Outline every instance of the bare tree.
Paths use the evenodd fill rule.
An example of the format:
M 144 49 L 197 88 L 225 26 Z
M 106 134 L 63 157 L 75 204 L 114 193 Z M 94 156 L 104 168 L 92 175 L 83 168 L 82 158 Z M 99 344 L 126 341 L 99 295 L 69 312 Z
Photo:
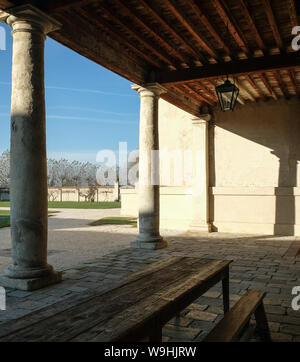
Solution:
M 7 150 L 3 152 L 0 157 L 0 187 L 7 188 L 9 187 L 10 171 L 10 152 Z
M 48 190 L 48 197 L 49 201 L 56 201 L 58 198 L 58 194 L 56 190 Z

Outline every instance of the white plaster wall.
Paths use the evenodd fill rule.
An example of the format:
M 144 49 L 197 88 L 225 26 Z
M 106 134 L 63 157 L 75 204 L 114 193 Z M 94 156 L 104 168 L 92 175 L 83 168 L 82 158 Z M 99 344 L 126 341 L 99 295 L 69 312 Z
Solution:
M 211 208 L 210 217 L 216 230 L 221 231 L 253 233 L 270 234 L 292 234 L 299 235 L 300 223 L 300 207 L 299 186 L 300 134 L 300 103 L 298 99 L 282 100 L 247 104 L 244 108 L 240 106 L 233 112 L 215 112 L 214 117 L 214 124 L 210 131 L 210 162 Z
M 275 101 L 248 103 L 244 106 L 238 105 L 233 112 L 214 112 L 212 123 L 209 128 L 210 154 L 210 219 L 216 231 L 262 234 L 289 234 L 300 235 L 300 101 L 294 98 L 290 100 L 283 99 Z M 159 108 L 159 125 L 160 149 L 172 150 L 177 149 L 186 150 L 192 148 L 192 124 L 191 120 L 193 116 L 160 99 Z M 187 229 L 191 220 L 192 194 L 186 195 L 189 185 L 177 188 L 176 195 L 170 194 L 164 195 L 165 191 L 176 187 L 172 183 L 166 188 L 161 188 L 161 226 L 167 225 L 182 229 Z M 130 211 L 137 215 L 137 199 L 133 191 L 127 196 L 125 190 L 121 195 L 122 213 L 126 214 L 127 205 L 126 198 L 130 201 Z M 183 193 L 181 198 L 178 193 Z

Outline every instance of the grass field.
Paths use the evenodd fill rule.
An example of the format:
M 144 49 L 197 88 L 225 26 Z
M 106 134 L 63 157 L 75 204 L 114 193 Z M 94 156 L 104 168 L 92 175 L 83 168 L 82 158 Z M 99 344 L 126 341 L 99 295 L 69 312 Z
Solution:
M 89 225 L 93 226 L 106 225 L 130 225 L 133 227 L 137 227 L 137 222 L 136 218 L 124 217 L 105 217 L 91 223 Z
M 69 202 L 48 202 L 48 207 L 51 208 L 63 208 L 84 209 L 105 209 L 118 208 L 122 207 L 120 202 Z M 1 201 L 0 203 L 0 207 L 9 207 L 11 203 Z
M 10 211 L 8 210 L 0 210 L 0 228 L 7 227 L 11 226 L 10 225 Z M 55 216 L 53 215 L 59 211 L 52 211 L 48 213 L 48 217 Z
M 9 210 L 0 210 L 0 228 L 6 227 L 10 226 L 10 221 Z

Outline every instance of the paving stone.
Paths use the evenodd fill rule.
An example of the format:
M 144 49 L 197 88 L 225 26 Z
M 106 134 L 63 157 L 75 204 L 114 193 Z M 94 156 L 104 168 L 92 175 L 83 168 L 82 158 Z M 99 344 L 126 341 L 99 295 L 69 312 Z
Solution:
M 168 324 L 179 326 L 187 327 L 190 323 L 191 325 L 192 319 L 184 317 L 180 317 L 182 316 L 178 317 L 175 317 L 170 320 Z
M 67 290 L 74 292 L 84 292 L 88 290 L 88 288 L 76 286 L 71 286 L 73 287 L 68 287 Z
M 209 331 L 213 328 L 214 324 L 213 322 L 203 321 L 198 320 L 194 320 L 189 326 L 191 328 L 193 328 L 204 331 Z
M 207 312 L 219 315 L 223 315 L 224 311 L 223 310 L 223 306 L 209 306 L 206 310 Z
M 201 311 L 191 310 L 186 316 L 186 318 L 194 319 L 199 320 L 209 321 L 213 321 L 216 319 L 217 315 L 218 314 L 208 313 L 210 312 Z
M 275 314 L 282 315 L 286 314 L 286 308 L 280 307 L 282 306 L 265 305 L 265 309 L 266 313 L 271 314 Z
M 202 295 L 205 297 L 217 298 L 221 296 L 222 293 L 218 291 L 208 290 L 210 291 L 208 291 L 204 294 Z
M 208 308 L 208 305 L 202 305 L 197 303 L 193 303 L 189 305 L 186 309 L 187 312 L 192 311 L 190 310 L 204 311 Z
M 285 324 L 281 324 L 280 327 L 280 332 L 288 334 L 297 335 L 299 335 L 300 337 L 300 326 L 298 325 Z
M 279 332 L 280 324 L 281 323 L 276 322 L 272 322 L 268 321 L 269 328 L 271 332 Z
M 171 325 L 168 325 L 163 328 L 163 335 L 173 338 L 177 339 L 177 338 L 186 340 L 190 341 L 196 337 L 200 332 L 198 329 L 184 327 Z
M 222 305 L 222 303 L 223 303 L 221 299 L 217 298 L 201 297 L 196 300 L 196 303 L 203 305 Z
M 271 321 L 273 321 L 281 323 L 291 324 L 300 326 L 300 318 L 288 316 L 289 315 L 283 315 L 269 314 L 268 316 L 268 320 Z
M 29 296 L 33 293 L 32 292 L 28 292 L 19 290 L 13 290 L 15 291 L 11 291 L 7 293 L 7 297 L 8 296 L 19 298 L 24 298 Z

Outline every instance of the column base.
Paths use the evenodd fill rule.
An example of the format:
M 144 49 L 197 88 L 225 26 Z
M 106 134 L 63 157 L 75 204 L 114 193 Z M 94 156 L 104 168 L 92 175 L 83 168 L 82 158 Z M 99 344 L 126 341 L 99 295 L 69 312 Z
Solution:
M 53 272 L 49 274 L 49 275 L 37 278 L 21 279 L 15 278 L 11 278 L 4 275 L 0 275 L 0 286 L 8 288 L 22 290 L 27 291 L 31 291 L 35 290 L 54 284 L 58 283 L 62 281 L 62 272 Z
M 209 223 L 192 223 L 190 226 L 188 231 L 193 232 L 204 232 L 211 233 L 212 231 L 212 225 Z
M 153 242 L 140 241 L 136 240 L 131 243 L 131 247 L 133 248 L 140 249 L 155 250 L 159 249 L 166 248 L 168 245 L 167 241 L 163 240 L 160 240 Z

